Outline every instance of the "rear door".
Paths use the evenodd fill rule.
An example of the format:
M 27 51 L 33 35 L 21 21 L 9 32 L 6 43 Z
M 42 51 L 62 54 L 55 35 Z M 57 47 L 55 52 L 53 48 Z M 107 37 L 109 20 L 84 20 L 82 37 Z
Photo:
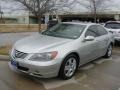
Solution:
M 108 46 L 109 41 L 109 37 L 108 33 L 104 27 L 99 25 L 98 24 L 97 28 L 99 36 L 99 38 L 95 39 L 99 42 L 98 47 L 98 51 L 100 52 L 98 52 L 100 56 L 104 55 L 106 53 Z

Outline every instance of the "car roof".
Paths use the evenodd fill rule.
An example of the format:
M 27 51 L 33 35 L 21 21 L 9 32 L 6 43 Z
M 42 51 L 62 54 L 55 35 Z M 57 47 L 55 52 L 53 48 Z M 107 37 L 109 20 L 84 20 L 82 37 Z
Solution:
M 83 22 L 85 23 L 81 22 L 61 22 L 64 24 L 71 24 L 84 25 L 88 26 L 93 25 L 99 25 L 101 24 L 91 23 Z
M 107 21 L 109 22 L 105 22 L 108 23 L 120 23 L 120 21 Z

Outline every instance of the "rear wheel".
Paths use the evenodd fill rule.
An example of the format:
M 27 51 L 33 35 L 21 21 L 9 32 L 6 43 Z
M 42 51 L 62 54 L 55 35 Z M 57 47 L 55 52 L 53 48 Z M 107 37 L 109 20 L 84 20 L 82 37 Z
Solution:
M 60 78 L 65 80 L 69 79 L 73 77 L 75 73 L 77 68 L 78 68 L 78 59 L 76 55 L 72 54 L 68 56 L 67 56 L 61 66 L 60 73 L 59 71 L 59 76 Z
M 112 55 L 112 49 L 113 49 L 112 45 L 109 45 L 109 46 L 106 53 L 104 57 L 107 58 L 111 57 Z

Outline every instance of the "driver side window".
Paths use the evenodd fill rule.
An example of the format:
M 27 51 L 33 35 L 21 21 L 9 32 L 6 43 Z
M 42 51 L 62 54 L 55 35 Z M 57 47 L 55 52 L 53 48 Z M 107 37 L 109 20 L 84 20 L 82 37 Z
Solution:
M 91 25 L 93 26 L 90 26 L 86 32 L 85 37 L 90 36 L 98 37 L 99 35 L 97 31 L 97 26 L 95 25 Z

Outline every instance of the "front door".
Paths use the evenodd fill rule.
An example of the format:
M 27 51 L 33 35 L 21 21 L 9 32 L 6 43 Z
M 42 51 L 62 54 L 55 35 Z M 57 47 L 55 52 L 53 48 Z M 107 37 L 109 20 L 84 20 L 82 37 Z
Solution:
M 84 41 L 82 45 L 82 48 L 80 49 L 81 55 L 81 64 L 84 64 L 92 60 L 97 58 L 99 55 L 99 46 L 98 48 L 99 44 L 99 40 L 98 42 L 99 36 L 97 32 L 96 33 L 97 29 L 96 30 L 97 26 L 95 25 L 93 25 L 89 27 L 85 34 L 85 38 L 88 36 L 92 36 L 96 38 L 92 41 Z

